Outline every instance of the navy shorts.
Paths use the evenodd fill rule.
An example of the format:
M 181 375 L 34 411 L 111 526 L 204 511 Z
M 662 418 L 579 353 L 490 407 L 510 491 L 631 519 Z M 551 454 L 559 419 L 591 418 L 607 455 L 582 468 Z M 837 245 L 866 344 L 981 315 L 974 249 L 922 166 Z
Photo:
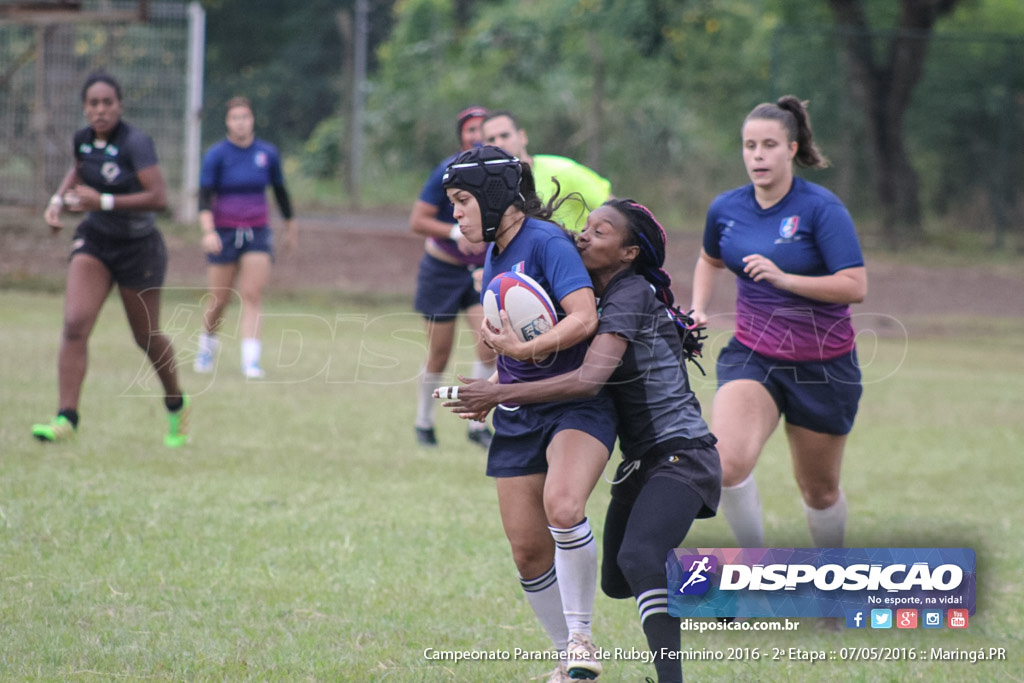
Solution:
M 560 431 L 574 429 L 591 435 L 605 445 L 610 455 L 616 440 L 616 415 L 611 398 L 603 392 L 597 396 L 587 399 L 520 406 L 511 410 L 497 406 L 492 415 L 494 434 L 488 453 L 486 475 L 499 478 L 521 476 L 547 472 L 547 449 L 553 437 Z
M 720 352 L 716 365 L 718 386 L 739 379 L 753 380 L 762 383 L 773 399 L 781 414 L 785 416 L 787 423 L 821 433 L 836 435 L 847 435 L 852 429 L 862 391 L 861 376 L 855 349 L 849 353 L 826 361 L 799 362 L 774 359 L 758 354 L 733 338 Z
M 207 260 L 209 264 L 222 265 L 237 263 L 244 254 L 250 252 L 264 252 L 270 254 L 273 258 L 273 246 L 272 231 L 269 227 L 263 226 L 262 227 L 240 228 L 215 228 L 223 247 L 218 254 L 207 254 Z
M 414 304 L 414 309 L 437 322 L 449 322 L 455 319 L 460 312 L 480 303 L 480 294 L 476 289 L 472 274 L 474 268 L 463 265 L 450 264 L 427 254 L 420 260 Z
M 167 270 L 168 257 L 165 244 L 161 234 L 155 230 L 141 237 L 122 239 L 99 232 L 87 218 L 76 229 L 73 239 L 69 260 L 77 254 L 87 254 L 100 260 L 110 273 L 113 281 L 121 287 L 136 290 L 144 290 L 162 286 Z

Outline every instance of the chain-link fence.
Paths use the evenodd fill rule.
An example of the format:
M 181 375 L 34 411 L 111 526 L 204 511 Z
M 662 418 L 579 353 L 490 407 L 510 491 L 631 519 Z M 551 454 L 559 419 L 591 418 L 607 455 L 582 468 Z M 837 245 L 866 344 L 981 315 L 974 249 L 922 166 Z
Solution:
M 185 150 L 188 43 L 188 7 L 182 2 L 148 2 L 146 21 L 140 20 L 139 3 L 104 0 L 83 0 L 78 11 L 28 12 L 0 16 L 0 150 L 0 204 L 43 206 L 72 162 L 72 138 L 74 131 L 86 125 L 81 100 L 81 87 L 90 72 L 104 68 L 121 83 L 124 97 L 124 119 L 153 137 L 172 203 L 181 200 Z
M 877 151 L 873 148 L 863 88 L 858 87 L 843 42 L 854 40 L 872 54 L 877 76 L 889 67 L 893 40 L 927 41 L 921 75 L 910 95 L 902 124 L 903 144 L 919 186 L 918 198 L 925 220 L 937 218 L 955 229 L 991 235 L 996 245 L 1002 244 L 1008 232 L 1024 226 L 1024 145 L 1018 144 L 1024 135 L 1024 36 L 934 34 L 930 36 L 875 32 L 852 36 L 829 29 L 818 31 L 779 30 L 772 45 L 771 97 L 790 93 L 809 101 L 816 137 L 826 155 L 835 161 L 833 169 L 813 176 L 836 191 L 856 214 L 878 216 L 878 180 L 880 173 Z M 896 85 L 881 83 L 881 89 Z

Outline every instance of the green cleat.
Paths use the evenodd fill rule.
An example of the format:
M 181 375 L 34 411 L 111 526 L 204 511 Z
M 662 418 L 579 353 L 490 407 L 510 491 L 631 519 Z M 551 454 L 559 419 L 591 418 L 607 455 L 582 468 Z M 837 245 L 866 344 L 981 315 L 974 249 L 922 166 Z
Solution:
M 168 413 L 168 419 L 169 427 L 167 435 L 165 437 L 164 442 L 167 447 L 176 448 L 185 445 L 189 439 L 189 423 L 191 411 L 191 402 L 189 396 L 183 396 L 183 404 L 179 410 Z
M 33 436 L 40 441 L 52 443 L 68 441 L 75 435 L 75 427 L 65 416 L 59 415 L 48 423 L 33 424 L 32 430 Z

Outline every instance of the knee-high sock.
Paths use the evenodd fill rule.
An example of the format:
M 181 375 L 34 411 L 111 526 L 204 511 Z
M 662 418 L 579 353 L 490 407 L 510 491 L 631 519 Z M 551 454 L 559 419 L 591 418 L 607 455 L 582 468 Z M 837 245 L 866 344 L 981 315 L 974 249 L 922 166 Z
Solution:
M 680 619 L 668 615 L 668 596 L 665 564 L 670 551 L 682 543 L 703 502 L 699 495 L 686 484 L 667 477 L 654 477 L 643 485 L 632 506 L 616 559 L 636 599 L 642 627 L 652 653 L 659 682 L 682 681 L 681 660 L 660 656 L 665 653 L 678 651 L 680 646 Z M 617 497 L 613 489 L 613 503 Z
M 493 362 L 489 363 L 485 363 L 479 360 L 473 362 L 472 377 L 475 379 L 487 379 L 492 376 L 496 369 L 496 364 Z
M 526 580 L 520 577 L 520 582 L 528 602 L 558 652 L 564 652 L 567 646 L 568 638 L 568 632 L 563 611 L 560 589 L 554 564 L 550 569 L 538 577 Z
M 722 488 L 720 504 L 720 508 L 725 516 L 736 539 L 739 547 L 752 548 L 763 547 L 764 542 L 761 503 L 757 486 L 751 474 L 747 479 L 735 486 Z
M 812 541 L 816 547 L 826 548 L 833 547 L 843 547 L 847 512 L 846 499 L 841 489 L 839 496 L 833 505 L 825 509 L 820 510 L 814 509 L 804 504 L 806 515 L 810 530 Z
M 596 593 L 597 571 L 597 546 L 588 522 L 585 517 L 582 522 L 568 529 L 549 528 L 556 544 L 555 557 L 555 565 L 560 587 L 566 624 L 570 634 L 577 633 L 590 636 L 593 605 Z
M 424 369 L 419 381 L 418 392 L 418 401 L 415 426 L 426 429 L 434 426 L 435 413 L 437 400 L 433 398 L 433 391 L 443 385 L 444 377 L 443 373 L 429 373 Z

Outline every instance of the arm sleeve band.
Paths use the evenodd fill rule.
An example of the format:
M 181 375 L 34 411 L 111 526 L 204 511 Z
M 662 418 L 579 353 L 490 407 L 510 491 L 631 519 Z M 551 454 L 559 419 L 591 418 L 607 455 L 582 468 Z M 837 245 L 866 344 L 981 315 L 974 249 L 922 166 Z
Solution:
M 284 185 L 274 185 L 273 188 L 275 197 L 280 209 L 282 216 L 286 219 L 291 219 L 293 216 L 292 208 L 289 195 Z
M 212 211 L 212 201 L 214 193 L 213 189 L 208 187 L 202 187 L 199 189 L 198 200 L 198 207 L 199 211 Z

